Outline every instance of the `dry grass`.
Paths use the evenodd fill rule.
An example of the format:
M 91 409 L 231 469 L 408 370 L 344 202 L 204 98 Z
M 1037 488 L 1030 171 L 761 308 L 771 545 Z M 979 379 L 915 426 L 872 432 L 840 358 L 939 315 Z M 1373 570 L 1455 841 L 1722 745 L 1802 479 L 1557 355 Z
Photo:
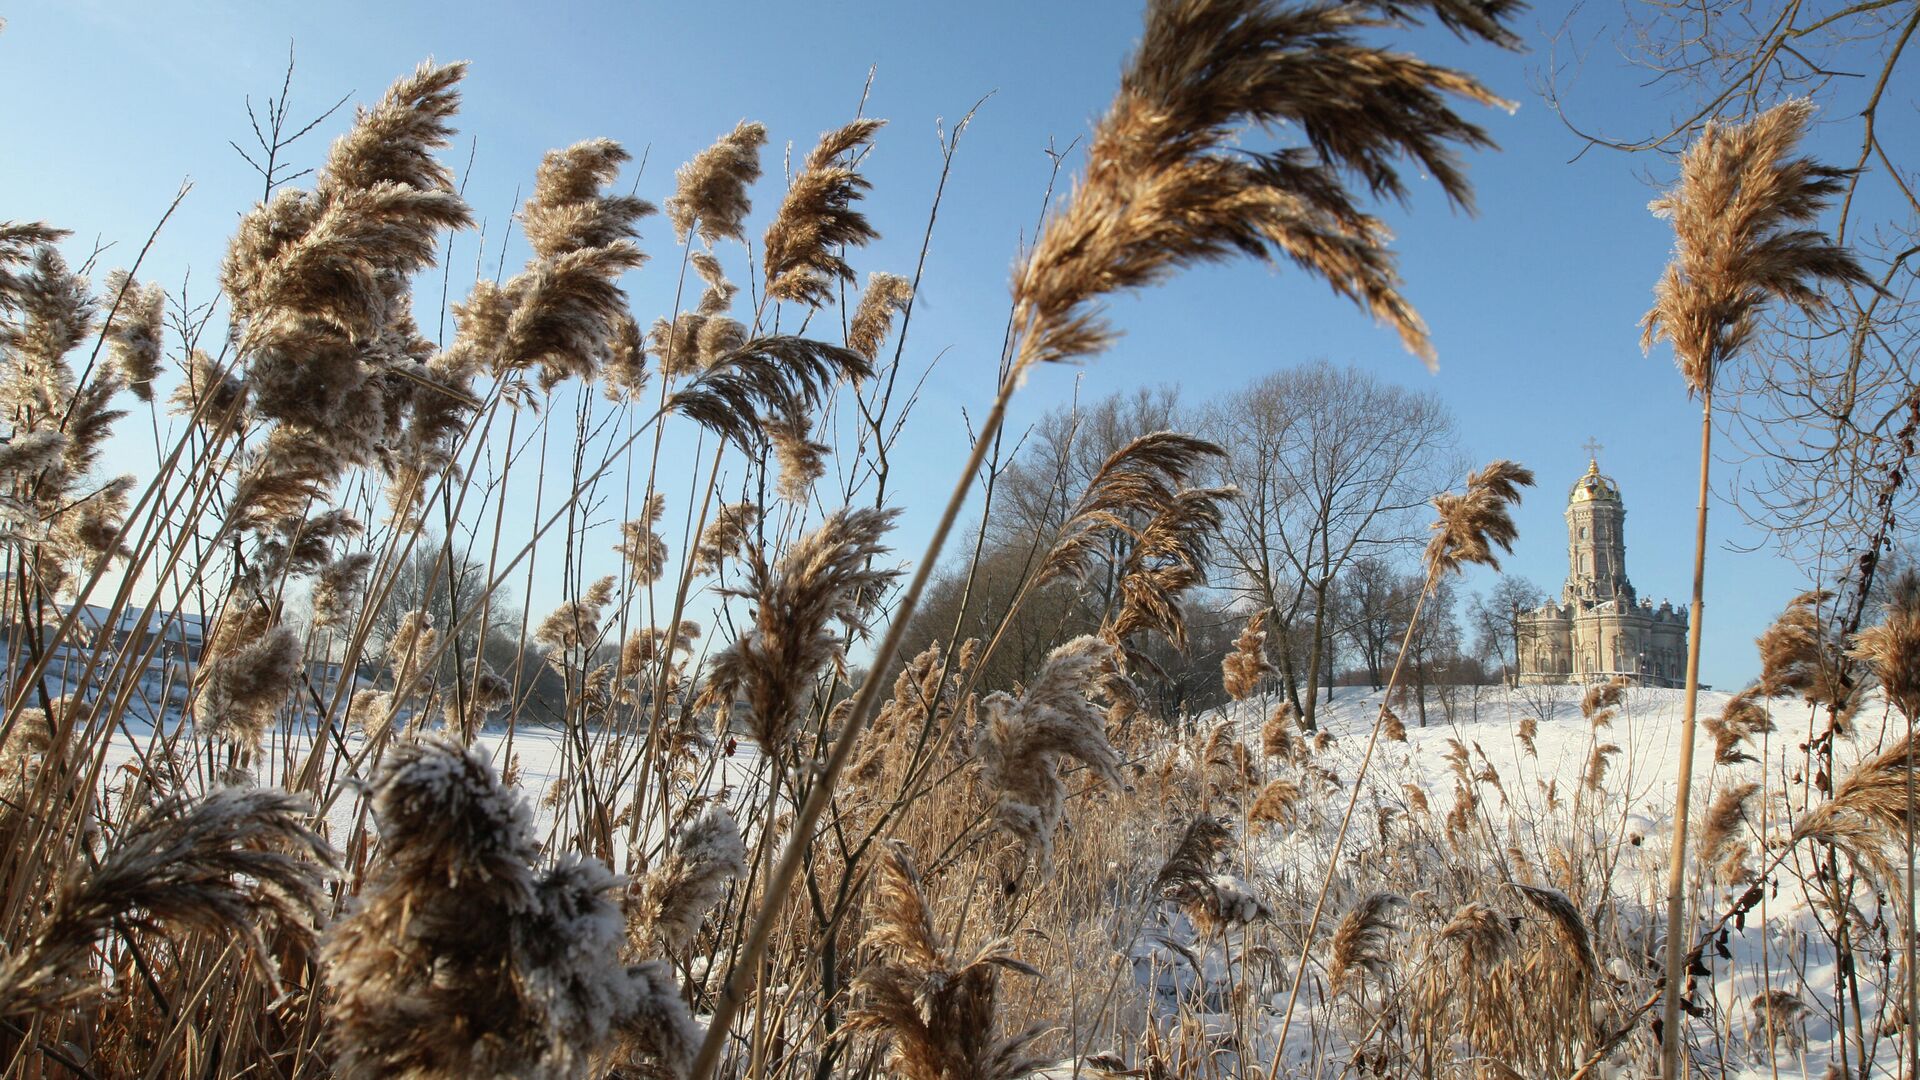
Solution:
M 517 213 L 526 260 L 448 292 L 452 339 L 429 337 L 422 283 L 474 218 L 446 162 L 467 67 L 422 65 L 355 117 L 307 184 L 283 184 L 243 215 L 220 268 L 225 328 L 127 270 L 95 286 L 61 256 L 62 232 L 39 224 L 0 224 L 1 471 L 10 671 L 0 750 L 0 1065 L 6 1076 L 1018 1077 L 1066 1061 L 1103 1075 L 1568 1076 L 1596 1054 L 1639 1069 L 1646 1050 L 1612 1038 L 1651 983 L 1618 866 L 1627 853 L 1617 745 L 1596 741 L 1570 830 L 1544 777 L 1500 774 L 1479 744 L 1458 743 L 1451 810 L 1368 770 L 1378 742 L 1424 746 L 1389 709 L 1367 739 L 1307 732 L 1275 688 L 1275 611 L 1246 616 L 1220 667 L 1237 711 L 1203 718 L 1158 715 L 1146 688 L 1170 680 L 1159 659 L 1209 642 L 1193 613 L 1232 490 L 1208 485 L 1225 449 L 1173 430 L 1127 439 L 1037 537 L 1014 598 L 979 638 L 892 655 L 981 458 L 968 467 L 931 550 L 906 566 L 891 552 L 895 490 L 870 488 L 914 400 L 894 395 L 917 279 L 855 268 L 880 227 L 862 206 L 864 152 L 885 132 L 865 118 L 827 132 L 793 172 L 748 252 L 767 129 L 746 120 L 679 169 L 664 205 L 678 258 L 648 261 L 625 148 L 594 138 L 546 154 Z M 1458 154 L 1487 140 L 1454 106 L 1496 102 L 1475 80 L 1387 47 L 1420 14 L 1466 37 L 1511 46 L 1505 0 L 1359 6 L 1230 0 L 1156 0 L 1077 181 L 1019 262 L 1002 390 L 974 453 L 988 454 L 1009 396 L 1036 364 L 1087 357 L 1111 340 L 1104 299 L 1200 263 L 1244 254 L 1301 268 L 1431 355 L 1369 198 L 1405 199 L 1416 171 L 1470 206 Z M 1728 787 L 1711 812 L 1706 857 L 1729 883 L 1777 875 L 1794 846 L 1829 841 L 1891 889 L 1912 765 L 1904 741 L 1860 766 L 1784 834 L 1750 784 Z M 1717 756 L 1731 768 L 1771 730 L 1764 693 L 1858 700 L 1812 600 L 1767 641 L 1768 682 L 1727 709 Z M 1523 468 L 1500 459 L 1437 499 L 1426 585 L 1511 549 Z M 1053 586 L 1111 590 L 1097 626 L 1043 641 L 1024 686 L 986 678 L 1020 613 Z M 1910 708 L 1911 587 L 1886 624 L 1852 642 L 1898 705 Z M 130 401 L 151 413 L 158 470 L 145 479 L 98 476 L 103 449 Z M 624 283 L 678 264 L 674 309 L 641 317 Z M 1274 1053 L 1304 983 L 1311 1001 L 1305 1064 Z M 1771 997 L 1762 1042 L 1791 1045 L 1807 1010 Z M 178 609 L 206 616 L 205 654 L 175 665 L 187 628 Z M 1605 686 L 1583 708 L 1593 730 L 1630 709 Z M 533 613 L 508 610 L 515 582 L 553 582 Z M 98 633 L 72 613 L 94 603 L 128 633 Z M 184 722 L 145 726 L 158 700 Z

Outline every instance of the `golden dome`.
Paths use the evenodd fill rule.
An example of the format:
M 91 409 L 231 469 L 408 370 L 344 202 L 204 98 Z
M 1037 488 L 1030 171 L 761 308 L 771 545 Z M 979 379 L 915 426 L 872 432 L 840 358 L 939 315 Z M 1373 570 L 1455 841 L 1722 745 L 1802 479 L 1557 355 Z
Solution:
M 1590 459 L 1589 469 L 1572 487 L 1569 497 L 1570 504 L 1594 501 L 1620 502 L 1620 496 L 1617 484 L 1610 478 L 1599 473 L 1596 459 Z

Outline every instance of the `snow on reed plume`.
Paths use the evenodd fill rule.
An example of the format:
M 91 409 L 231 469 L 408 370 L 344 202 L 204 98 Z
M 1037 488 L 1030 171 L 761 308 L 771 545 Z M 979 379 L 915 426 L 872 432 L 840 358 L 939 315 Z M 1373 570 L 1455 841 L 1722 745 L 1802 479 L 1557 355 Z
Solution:
M 1060 774 L 1063 756 L 1079 760 L 1116 791 L 1128 789 L 1119 772 L 1121 758 L 1107 738 L 1104 713 L 1088 698 L 1102 674 L 1114 661 L 1117 649 L 1110 642 L 1084 635 L 1053 649 L 1030 686 L 1019 696 L 997 691 L 980 700 L 980 725 L 972 745 L 984 788 L 995 801 L 996 822 L 1022 840 L 1039 867 L 1050 868 L 1055 831 L 1065 816 L 1066 785 Z
M 327 935 L 323 957 L 338 1066 L 344 1076 L 468 1077 L 477 1075 L 586 1076 L 592 1063 L 622 1044 L 674 1074 L 683 1073 L 699 1037 L 669 972 L 658 961 L 629 967 L 618 959 L 626 925 L 613 898 L 624 882 L 596 861 L 568 853 L 543 871 L 527 805 L 499 781 L 480 753 L 434 736 L 390 750 L 372 784 L 372 806 L 380 829 L 380 857 L 358 901 Z
M 630 892 L 629 934 L 649 952 L 656 944 L 675 954 L 686 954 L 710 910 L 723 898 L 728 882 L 747 873 L 745 846 L 732 816 L 723 806 L 713 806 L 685 827 L 662 863 L 641 876 Z
M 273 974 L 265 927 L 277 927 L 276 946 L 303 957 L 313 938 L 323 901 L 322 881 L 335 862 L 333 851 L 305 823 L 305 802 L 277 789 L 232 787 L 219 789 L 198 800 L 170 799 L 128 823 L 95 862 L 71 868 L 58 882 L 37 927 L 0 960 L 0 1013 L 15 1023 L 71 1007 L 110 988 L 106 972 L 94 972 L 95 948 L 111 931 L 168 937 L 189 930 L 242 942 Z

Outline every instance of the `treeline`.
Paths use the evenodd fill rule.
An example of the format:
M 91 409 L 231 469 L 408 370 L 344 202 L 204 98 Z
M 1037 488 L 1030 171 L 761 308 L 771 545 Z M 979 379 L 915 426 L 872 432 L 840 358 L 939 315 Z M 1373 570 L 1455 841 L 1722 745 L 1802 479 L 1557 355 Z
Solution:
M 1161 634 L 1150 635 L 1133 660 L 1151 714 L 1167 718 L 1224 704 L 1221 663 L 1249 617 L 1263 611 L 1275 690 L 1292 701 L 1307 726 L 1342 687 L 1384 687 L 1425 577 L 1418 564 L 1430 498 L 1458 482 L 1465 469 L 1454 418 L 1434 394 L 1394 386 L 1359 368 L 1319 362 L 1272 373 L 1210 402 L 1186 403 L 1172 387 L 1145 389 L 1055 409 L 1023 433 L 1010 460 L 988 474 L 986 512 L 974 528 L 979 558 L 964 558 L 935 578 L 910 627 L 906 656 L 935 643 L 998 638 L 979 677 L 989 686 L 1032 680 L 1055 642 L 1097 631 L 1122 603 L 1120 568 L 1128 559 L 1126 531 L 1109 532 L 1102 565 L 1114 569 L 1086 580 L 1046 580 L 1040 562 L 1110 458 L 1144 434 L 1166 430 L 1195 431 L 1223 450 L 1200 483 L 1232 490 L 1201 561 L 1205 580 L 1180 595 L 1184 649 Z M 1542 589 L 1521 577 L 1503 574 L 1481 593 L 1465 593 L 1445 579 L 1429 598 L 1408 642 L 1404 684 L 1411 688 L 1410 717 L 1424 721 L 1428 687 L 1500 682 L 1514 666 L 1515 615 L 1544 601 Z

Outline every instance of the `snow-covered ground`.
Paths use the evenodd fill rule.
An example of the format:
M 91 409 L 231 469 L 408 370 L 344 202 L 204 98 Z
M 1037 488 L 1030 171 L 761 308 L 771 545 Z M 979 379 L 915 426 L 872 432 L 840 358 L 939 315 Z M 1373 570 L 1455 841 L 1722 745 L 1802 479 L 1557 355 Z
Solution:
M 1596 729 L 1581 712 L 1582 688 L 1467 687 L 1432 693 L 1424 728 L 1409 703 L 1396 707 L 1407 727 L 1406 742 L 1381 739 L 1366 771 L 1333 894 L 1315 937 L 1324 945 L 1344 911 L 1360 896 L 1386 886 L 1420 904 L 1417 883 L 1379 882 L 1380 818 L 1424 812 L 1436 824 L 1455 803 L 1462 751 L 1479 797 L 1477 850 L 1456 856 L 1497 877 L 1557 886 L 1555 853 L 1584 845 L 1591 862 L 1611 868 L 1578 899 L 1589 917 L 1604 903 L 1611 922 L 1595 939 L 1616 1005 L 1632 1008 L 1652 984 L 1671 828 L 1684 695 L 1678 690 L 1629 689 L 1608 725 Z M 1343 688 L 1319 716 L 1332 742 L 1311 756 L 1342 785 L 1316 788 L 1290 826 L 1245 825 L 1238 868 L 1273 913 L 1268 928 L 1208 937 L 1170 910 L 1151 920 L 1132 950 L 1143 1009 L 1163 1021 L 1250 1033 L 1253 1057 L 1270 1065 L 1287 1003 L 1293 948 L 1272 948 L 1261 1000 L 1235 999 L 1250 940 L 1298 942 L 1381 703 L 1381 694 Z M 1836 1052 L 1835 962 L 1825 903 L 1810 903 L 1803 882 L 1816 876 L 1811 849 L 1783 863 L 1763 906 L 1727 937 L 1725 955 L 1710 950 L 1701 995 L 1714 1009 L 1693 1027 L 1695 1054 L 1736 1076 L 1823 1075 Z M 1735 784 L 1762 783 L 1740 838 L 1758 866 L 1809 802 L 1807 739 L 1823 721 L 1797 699 L 1773 701 L 1774 732 L 1748 750 L 1762 761 L 1716 764 L 1712 738 L 1702 729 L 1695 758 L 1693 844 L 1715 796 Z M 1877 986 L 1897 984 L 1895 912 L 1863 883 L 1852 896 L 1856 964 L 1862 970 L 1860 1031 L 1878 1062 L 1894 1069 L 1899 1040 L 1876 1035 L 1883 1015 Z M 1339 1076 L 1352 1050 L 1339 1040 L 1343 1004 L 1326 992 L 1323 969 L 1312 968 L 1287 1036 L 1286 1071 Z M 553 813 L 543 804 L 571 752 L 561 732 L 535 728 L 487 731 L 480 740 L 500 769 L 515 760 L 521 788 L 545 828 Z M 1767 989 L 1788 991 L 1805 1003 L 1804 1044 L 1772 1061 L 1749 1036 L 1750 1000 Z M 1856 717 L 1852 735 L 1838 743 L 1836 777 L 1905 733 L 1905 722 L 1876 701 Z M 283 730 L 270 734 L 257 771 L 262 782 L 277 782 L 304 756 L 308 737 Z M 1194 720 L 1199 731 L 1227 719 L 1257 755 L 1272 698 Z M 1697 894 L 1695 926 L 1714 919 L 1743 888 L 1703 881 Z M 138 726 L 115 736 L 109 768 L 135 767 L 152 729 Z M 756 764 L 746 746 L 719 764 L 710 783 L 722 788 L 746 784 Z M 339 844 L 354 825 L 355 800 L 343 799 L 328 815 L 329 834 Z M 1597 791 L 1586 783 L 1596 747 L 1616 746 Z M 1438 922 L 1409 910 L 1401 920 L 1403 940 Z M 1701 722 L 1719 713 L 1730 695 L 1702 692 Z M 1531 743 L 1521 735 L 1524 717 L 1536 721 Z M 1424 944 L 1402 940 L 1408 955 Z
M 1429 698 L 1424 728 L 1410 702 L 1396 706 L 1407 727 L 1407 741 L 1379 740 L 1360 791 L 1331 900 L 1315 938 L 1324 943 L 1348 906 L 1379 887 L 1411 895 L 1414 909 L 1401 917 L 1404 956 L 1426 947 L 1410 938 L 1445 921 L 1445 912 L 1419 912 L 1424 897 L 1388 872 L 1378 820 L 1411 813 L 1437 824 L 1455 804 L 1463 765 L 1479 798 L 1475 851 L 1443 853 L 1433 871 L 1444 872 L 1450 859 L 1493 878 L 1564 887 L 1562 854 L 1583 845 L 1590 865 L 1580 899 L 1590 925 L 1600 907 L 1608 908 L 1609 926 L 1594 937 L 1617 1004 L 1629 1008 L 1643 1000 L 1658 970 L 1645 958 L 1658 955 L 1685 694 L 1677 689 L 1628 689 L 1609 723 L 1597 728 L 1581 714 L 1582 688 L 1462 687 Z M 1694 1054 L 1733 1075 L 1773 1076 L 1773 1064 L 1750 1033 L 1752 999 L 1767 990 L 1790 992 L 1808 1008 L 1804 1021 L 1780 1044 L 1779 1073 L 1822 1076 L 1835 1055 L 1835 956 L 1829 938 L 1830 906 L 1809 901 L 1804 884 L 1816 875 L 1812 844 L 1774 873 L 1763 904 L 1704 959 L 1711 972 L 1699 985 L 1712 1014 L 1693 1023 Z M 1296 942 L 1315 897 L 1382 699 L 1380 694 L 1342 689 L 1318 719 L 1335 740 L 1312 758 L 1342 783 L 1318 789 L 1311 807 L 1286 827 L 1246 826 L 1241 871 Z M 1287 1006 L 1287 973 L 1267 980 L 1253 1014 L 1224 1015 L 1247 945 L 1274 940 L 1259 929 L 1209 939 L 1171 913 L 1144 934 L 1134 953 L 1138 977 L 1167 1025 L 1181 1016 L 1217 1032 L 1250 1034 L 1258 1059 L 1269 1065 Z M 1734 841 L 1750 847 L 1749 866 L 1761 865 L 1809 802 L 1808 737 L 1826 723 L 1804 702 L 1783 697 L 1772 702 L 1774 732 L 1744 749 L 1760 760 L 1717 765 L 1713 739 L 1702 726 L 1695 751 L 1690 859 L 1697 863 L 1702 821 L 1717 795 L 1738 784 L 1762 784 Z M 1859 1031 L 1878 1063 L 1896 1070 L 1899 1041 L 1881 1035 L 1880 985 L 1899 985 L 1897 911 L 1862 881 L 1851 897 L 1855 964 L 1861 972 Z M 1292 1070 L 1341 1072 L 1350 1053 L 1338 1047 L 1337 1003 L 1310 974 L 1288 1031 L 1285 1063 Z M 1835 748 L 1837 782 L 1857 760 L 1885 749 L 1906 733 L 1906 721 L 1874 699 Z M 1695 876 L 1694 926 L 1703 928 L 1746 889 Z M 1269 703 L 1251 702 L 1197 722 L 1201 729 L 1225 717 L 1256 752 Z M 1718 715 L 1731 695 L 1704 691 L 1699 697 L 1699 721 Z M 1608 764 L 1597 791 L 1586 782 L 1596 748 Z M 1537 721 L 1529 746 L 1521 725 L 1526 716 Z M 1844 1022 L 1854 1031 L 1851 997 Z M 1651 1042 L 1644 1023 L 1634 1038 Z M 1850 1066 L 1859 1069 L 1857 1038 Z M 1788 1048 L 1803 1033 L 1804 1047 Z

